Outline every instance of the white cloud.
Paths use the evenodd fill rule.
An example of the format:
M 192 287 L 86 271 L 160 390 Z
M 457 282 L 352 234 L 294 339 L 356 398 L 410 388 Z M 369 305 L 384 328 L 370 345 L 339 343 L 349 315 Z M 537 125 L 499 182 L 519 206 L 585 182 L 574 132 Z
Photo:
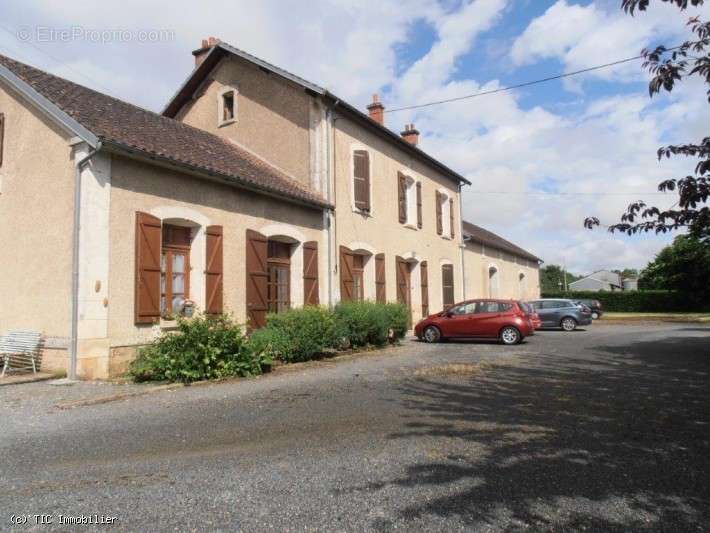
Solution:
M 112 28 L 154 28 L 175 30 L 176 40 L 157 44 L 35 43 L 41 52 L 0 32 L 0 48 L 13 56 L 83 83 L 109 89 L 114 95 L 159 110 L 192 68 L 191 50 L 206 36 L 213 35 L 328 88 L 362 107 L 373 92 L 388 89 L 387 108 L 454 97 L 502 86 L 498 80 L 467 79 L 457 67 L 462 56 L 470 57 L 483 32 L 494 29 L 506 12 L 520 5 L 504 0 L 483 0 L 443 3 L 432 0 L 409 0 L 405 8 L 399 0 L 315 0 L 306 7 L 295 0 L 188 2 L 58 2 L 41 0 L 29 3 L 9 0 L 0 6 L 0 20 L 11 29 L 27 25 L 106 27 L 108 19 Z M 523 107 L 519 91 L 385 116 L 394 131 L 413 120 L 423 133 L 422 147 L 471 179 L 474 185 L 464 193 L 466 218 L 495 231 L 542 257 L 546 262 L 565 263 L 572 270 L 584 273 L 598 268 L 641 267 L 670 237 L 625 237 L 581 228 L 586 215 L 597 215 L 608 223 L 616 220 L 628 202 L 644 197 L 668 207 L 675 199 L 646 195 L 663 178 L 682 175 L 693 162 L 675 160 L 656 162 L 655 150 L 670 140 L 692 139 L 705 135 L 710 116 L 700 88 L 692 83 L 650 101 L 646 93 L 580 99 L 570 112 L 553 107 Z M 631 18 L 605 1 L 582 6 L 560 0 L 530 24 L 514 42 L 509 55 L 515 66 L 556 57 L 568 71 L 634 54 L 653 42 L 682 36 L 685 17 L 668 5 Z M 402 73 L 395 51 L 398 45 L 407 45 L 414 22 L 425 22 L 437 33 L 434 45 Z M 606 80 L 643 80 L 640 64 L 634 63 L 592 74 Z M 572 196 L 512 194 L 533 190 L 540 182 L 564 192 L 583 193 Z M 600 191 L 620 192 L 637 191 L 639 196 L 595 196 Z M 482 195 L 473 191 L 492 191 L 506 194 Z M 472 56 L 484 62 L 487 54 Z
M 677 6 L 653 1 L 647 11 L 637 13 L 635 18 L 625 14 L 615 2 L 612 9 L 608 4 L 592 3 L 585 6 L 572 4 L 565 0 L 558 0 L 541 16 L 533 20 L 513 44 L 510 55 L 515 65 L 532 64 L 540 59 L 555 58 L 562 62 L 566 73 L 638 55 L 643 48 L 664 44 L 669 47 L 681 43 L 688 34 L 685 24 L 690 16 L 700 14 L 706 17 L 710 14 L 710 5 L 697 9 L 693 8 L 680 15 Z M 644 78 L 638 62 L 631 62 L 593 72 L 587 75 L 605 80 L 624 81 L 637 81 Z M 579 88 L 579 78 L 566 81 L 569 88 Z

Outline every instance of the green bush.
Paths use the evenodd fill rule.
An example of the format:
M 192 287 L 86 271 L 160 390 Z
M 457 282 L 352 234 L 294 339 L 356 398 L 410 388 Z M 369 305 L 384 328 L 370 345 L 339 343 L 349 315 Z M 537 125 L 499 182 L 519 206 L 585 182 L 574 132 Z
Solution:
M 616 312 L 678 312 L 705 311 L 709 309 L 708 302 L 695 303 L 694 299 L 683 293 L 674 291 L 650 290 L 646 291 L 619 291 L 615 292 L 601 291 L 595 292 L 591 291 L 545 292 L 542 296 L 546 298 L 595 299 L 601 302 L 603 311 Z
M 287 361 L 292 350 L 292 343 L 290 338 L 284 331 L 277 329 L 265 327 L 255 331 L 251 335 L 249 339 L 249 346 L 254 353 L 269 359 Z
M 409 324 L 409 310 L 401 304 L 382 304 L 369 301 L 353 301 L 339 303 L 335 309 L 335 314 L 338 330 L 349 342 L 350 346 L 355 347 L 370 345 L 377 346 L 382 346 L 390 340 L 400 339 L 405 335 Z
M 337 346 L 339 336 L 334 314 L 326 307 L 309 306 L 275 314 L 268 314 L 267 319 L 267 326 L 263 329 L 264 333 L 256 333 L 256 343 L 270 342 L 272 349 L 280 354 L 279 358 L 288 362 L 304 361 L 311 359 L 327 350 Z
M 247 376 L 260 374 L 263 367 L 271 365 L 271 361 L 267 356 L 253 352 L 248 345 L 240 327 L 227 316 L 210 317 L 201 315 L 190 319 L 179 318 L 177 331 L 164 333 L 148 346 L 140 350 L 138 357 L 131 364 L 130 373 L 136 381 L 166 380 L 176 382 L 188 382 L 232 376 Z
M 386 303 L 384 309 L 390 329 L 392 332 L 393 340 L 398 340 L 403 338 L 406 334 L 410 326 L 411 320 L 411 314 L 408 308 L 404 305 L 397 303 Z

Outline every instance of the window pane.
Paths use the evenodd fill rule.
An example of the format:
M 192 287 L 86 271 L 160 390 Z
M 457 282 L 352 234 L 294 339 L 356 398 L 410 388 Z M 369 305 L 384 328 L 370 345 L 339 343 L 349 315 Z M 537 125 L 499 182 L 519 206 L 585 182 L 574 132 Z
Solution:
M 175 294 L 180 293 L 184 293 L 184 274 L 173 274 L 172 288 L 172 292 Z
M 184 273 L 185 271 L 185 258 L 184 254 L 174 253 L 173 254 L 172 268 L 173 272 Z
M 166 299 L 164 295 L 162 297 L 161 295 L 160 306 L 161 315 L 164 315 L 166 312 Z

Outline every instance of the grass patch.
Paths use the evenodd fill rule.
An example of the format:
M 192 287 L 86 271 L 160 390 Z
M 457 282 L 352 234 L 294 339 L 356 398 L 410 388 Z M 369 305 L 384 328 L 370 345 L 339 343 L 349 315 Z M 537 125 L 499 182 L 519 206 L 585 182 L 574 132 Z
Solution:
M 653 313 L 631 312 L 608 312 L 603 314 L 600 320 L 605 321 L 642 321 L 646 320 L 676 322 L 690 322 L 695 323 L 702 322 L 706 322 L 710 323 L 710 313 L 694 313 L 688 312 L 666 313 Z

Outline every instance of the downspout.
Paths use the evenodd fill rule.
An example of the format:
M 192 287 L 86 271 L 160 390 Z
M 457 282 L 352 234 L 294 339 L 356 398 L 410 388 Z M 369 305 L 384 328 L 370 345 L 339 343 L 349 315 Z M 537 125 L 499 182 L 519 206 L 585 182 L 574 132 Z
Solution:
M 68 378 L 72 381 L 77 379 L 77 369 L 79 301 L 79 254 L 80 236 L 82 173 L 83 167 L 98 153 L 102 146 L 101 141 L 98 141 L 95 147 L 84 157 L 76 163 L 75 168 L 74 210 L 73 225 L 72 254 L 71 321 L 70 348 L 70 365 Z
M 331 178 L 335 177 L 334 166 L 334 160 L 330 162 L 335 152 L 334 145 L 333 110 L 338 104 L 340 100 L 336 100 L 333 104 L 327 107 L 326 112 L 326 180 L 327 201 L 333 206 L 335 206 L 335 187 L 331 182 Z M 333 272 L 334 240 L 336 237 L 335 207 L 329 209 L 328 216 L 327 232 L 328 236 L 328 302 L 329 306 L 333 306 L 334 302 L 333 288 Z M 331 141 L 334 147 L 331 150 Z
M 462 191 L 462 185 L 460 181 L 458 186 L 459 200 L 459 212 L 460 230 L 461 242 L 460 246 L 461 254 L 462 283 L 462 300 L 466 300 L 466 281 L 465 258 L 465 248 L 466 244 L 465 239 L 463 221 L 463 214 Z

